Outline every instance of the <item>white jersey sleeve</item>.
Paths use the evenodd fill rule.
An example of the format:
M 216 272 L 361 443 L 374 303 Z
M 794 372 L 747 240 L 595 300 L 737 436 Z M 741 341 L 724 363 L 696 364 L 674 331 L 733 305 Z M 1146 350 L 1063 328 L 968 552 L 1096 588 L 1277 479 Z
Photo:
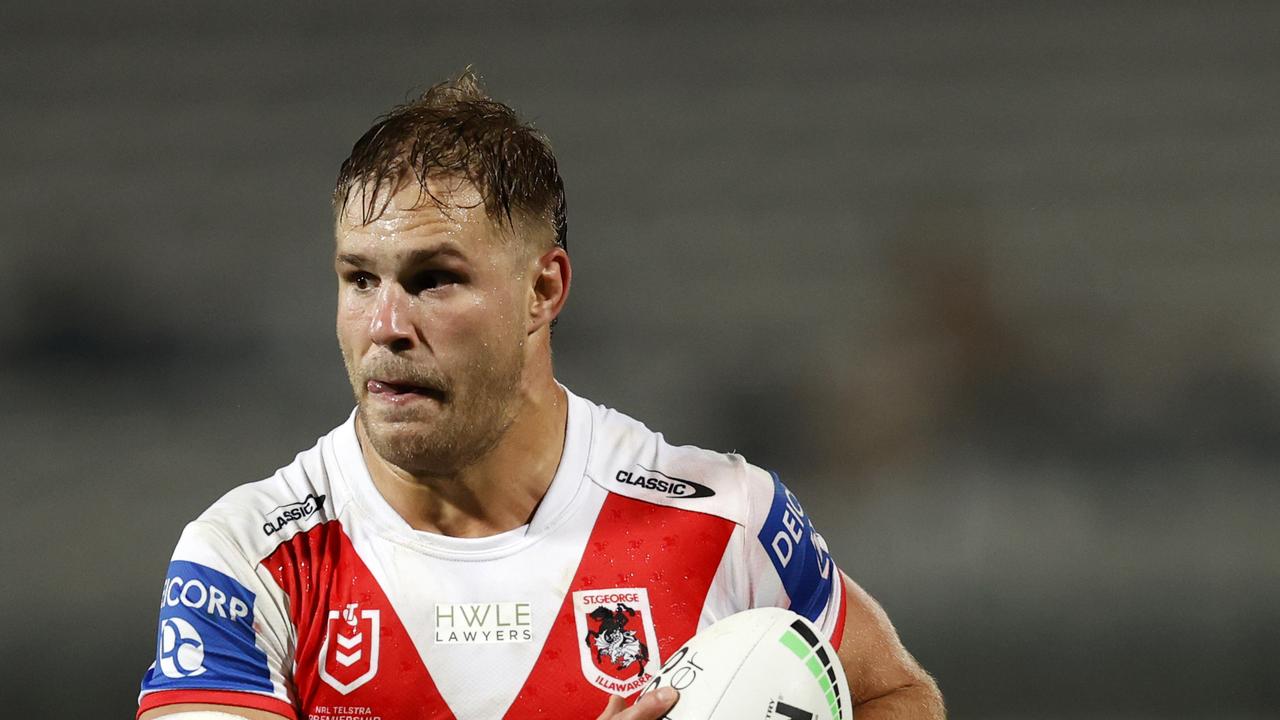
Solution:
M 744 562 L 753 581 L 750 586 L 750 607 L 776 606 L 788 608 L 810 620 L 838 644 L 844 611 L 843 582 L 825 541 L 798 499 L 775 474 L 747 464 L 746 480 L 750 502 L 744 533 Z
M 140 700 L 142 709 L 181 702 L 194 702 L 236 705 L 292 714 L 289 692 L 294 638 L 282 591 L 266 571 L 217 524 L 203 519 L 188 524 L 179 540 L 162 587 L 155 662 L 144 675 Z
M 599 406 L 589 474 L 608 491 L 670 508 L 718 516 L 734 526 L 703 604 L 699 625 L 703 627 L 731 614 L 756 607 L 782 607 L 808 618 L 838 646 L 842 634 L 845 604 L 843 581 L 824 540 L 798 499 L 775 474 L 748 463 L 741 455 L 722 453 L 687 445 L 673 445 L 641 423 L 615 411 Z
M 843 632 L 844 610 L 844 588 L 840 572 L 831 557 L 826 543 L 798 499 L 775 474 L 739 460 L 734 485 L 741 489 L 735 529 L 705 604 L 702 625 L 706 625 L 730 614 L 757 607 L 780 607 L 789 609 L 809 619 L 838 647 Z

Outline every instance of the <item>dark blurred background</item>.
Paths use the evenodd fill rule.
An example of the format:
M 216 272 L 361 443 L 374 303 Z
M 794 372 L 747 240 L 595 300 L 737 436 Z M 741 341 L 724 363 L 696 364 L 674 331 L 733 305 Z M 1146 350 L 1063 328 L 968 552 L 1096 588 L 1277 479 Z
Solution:
M 0 696 L 10 717 L 131 717 L 139 680 L 153 653 L 158 589 L 180 527 L 233 485 L 265 477 L 345 417 L 351 402 L 333 336 L 328 192 L 351 143 L 389 106 L 473 63 L 490 90 L 550 134 L 568 187 L 575 291 L 555 339 L 558 374 L 577 393 L 627 411 L 678 441 L 738 452 L 781 473 L 817 518 L 842 566 L 882 601 L 914 654 L 938 677 L 955 718 L 1264 718 L 1280 709 L 1280 243 L 1280 4 L 1267 2 L 885 3 L 347 3 L 336 5 L 125 2 L 6 2 L 0 20 L 0 238 L 0 384 L 6 511 Z

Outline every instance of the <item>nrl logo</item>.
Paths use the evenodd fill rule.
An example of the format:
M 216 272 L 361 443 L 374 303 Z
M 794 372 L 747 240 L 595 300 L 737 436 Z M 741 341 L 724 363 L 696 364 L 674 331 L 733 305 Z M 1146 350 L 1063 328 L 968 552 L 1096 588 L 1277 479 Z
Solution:
M 639 690 L 651 679 L 660 662 L 647 591 L 643 588 L 616 588 L 573 592 L 575 619 L 581 640 L 579 647 L 581 664 L 584 675 L 591 684 L 607 692 L 627 696 Z
M 376 675 L 378 668 L 380 619 L 379 610 L 359 610 L 359 603 L 349 603 L 341 611 L 331 610 L 328 615 L 325 638 L 320 651 L 318 673 L 324 682 L 345 695 L 365 684 Z

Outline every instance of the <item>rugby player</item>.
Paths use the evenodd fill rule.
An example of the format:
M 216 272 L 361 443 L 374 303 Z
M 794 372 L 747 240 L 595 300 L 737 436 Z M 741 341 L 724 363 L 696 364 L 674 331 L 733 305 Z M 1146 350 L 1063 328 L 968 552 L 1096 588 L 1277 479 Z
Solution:
M 631 418 L 578 397 L 556 381 L 552 364 L 552 324 L 565 306 L 571 283 L 564 190 L 549 143 L 464 74 L 383 117 L 359 140 L 342 166 L 334 195 L 338 341 L 356 401 L 352 416 L 268 479 L 235 488 L 185 528 L 162 589 L 156 661 L 144 675 L 139 717 L 352 720 L 431 718 L 567 717 L 656 720 L 678 699 L 669 688 L 630 703 L 657 663 L 714 620 L 754 606 L 784 606 L 809 618 L 839 649 L 859 719 L 943 717 L 937 686 L 906 651 L 878 603 L 837 569 L 802 505 L 777 476 L 734 456 L 672 444 Z

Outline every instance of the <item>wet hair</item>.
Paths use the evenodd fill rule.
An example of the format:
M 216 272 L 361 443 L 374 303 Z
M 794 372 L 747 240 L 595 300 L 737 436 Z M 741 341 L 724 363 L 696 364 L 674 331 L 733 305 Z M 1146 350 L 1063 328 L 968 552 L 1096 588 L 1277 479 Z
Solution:
M 466 178 L 481 194 L 487 216 L 496 224 L 516 231 L 518 221 L 530 221 L 550 229 L 555 245 L 567 247 L 566 205 L 563 184 L 548 140 L 533 127 L 521 121 L 510 107 L 487 96 L 469 67 L 455 79 L 432 86 L 414 101 L 398 106 L 382 117 L 356 142 L 339 172 L 333 196 L 335 212 L 340 217 L 358 200 L 361 223 L 367 225 L 383 215 L 394 193 L 415 181 L 423 196 L 445 211 L 450 204 L 431 193 L 428 181 L 442 177 Z

